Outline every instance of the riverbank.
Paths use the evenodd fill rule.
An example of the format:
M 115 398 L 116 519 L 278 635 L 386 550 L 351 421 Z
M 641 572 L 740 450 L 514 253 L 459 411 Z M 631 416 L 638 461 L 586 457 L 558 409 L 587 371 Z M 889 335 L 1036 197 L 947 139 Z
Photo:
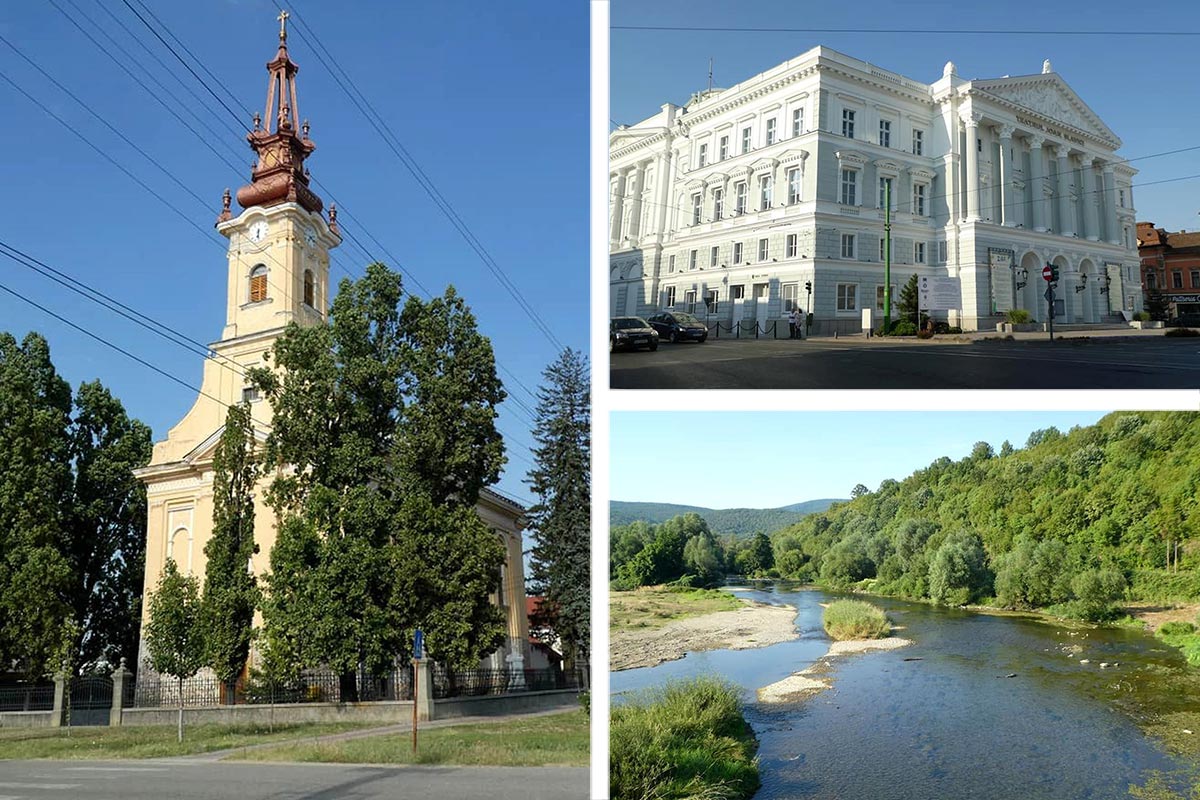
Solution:
M 610 640 L 610 670 L 615 671 L 655 666 L 661 663 L 682 658 L 689 652 L 723 649 L 737 650 L 763 647 L 799 638 L 794 623 L 796 610 L 793 606 L 771 605 L 737 597 L 721 592 L 724 611 L 713 605 L 719 600 L 706 593 L 691 600 L 683 593 L 643 589 L 633 592 L 610 592 L 611 625 Z M 666 618 L 655 614 L 672 614 Z

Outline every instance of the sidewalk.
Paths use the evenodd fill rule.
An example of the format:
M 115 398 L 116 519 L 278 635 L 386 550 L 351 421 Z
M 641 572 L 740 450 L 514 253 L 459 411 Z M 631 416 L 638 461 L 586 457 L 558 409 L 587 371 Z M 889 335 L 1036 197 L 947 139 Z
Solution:
M 983 341 L 1049 341 L 1049 333 L 1045 331 L 1018 332 L 1009 334 L 984 330 L 957 334 L 939 334 L 930 339 L 920 339 L 914 336 L 893 337 L 867 336 L 863 333 L 832 335 L 812 335 L 803 340 L 775 339 L 764 336 L 756 340 L 753 336 L 734 337 L 730 336 L 710 337 L 709 342 L 793 342 L 799 345 L 810 340 L 814 343 L 828 344 L 833 343 L 852 345 L 870 344 L 883 346 L 890 345 L 909 345 L 932 346 L 954 344 L 970 344 Z M 1056 328 L 1053 340 L 1074 340 L 1078 341 L 1091 339 L 1119 340 L 1126 339 L 1131 340 L 1163 338 L 1167 329 L 1099 328 L 1078 328 L 1073 326 L 1063 330 Z
M 220 761 L 233 754 L 300 744 L 313 744 L 332 743 L 392 734 L 409 733 L 412 729 L 411 720 L 402 723 L 338 733 L 269 742 L 187 756 L 172 756 L 156 759 L 147 759 L 148 762 L 177 763 L 212 762 Z M 499 722 L 557 715 L 579 710 L 579 704 L 530 713 L 486 716 L 471 716 L 422 722 L 417 725 L 419 731 L 441 728 Z

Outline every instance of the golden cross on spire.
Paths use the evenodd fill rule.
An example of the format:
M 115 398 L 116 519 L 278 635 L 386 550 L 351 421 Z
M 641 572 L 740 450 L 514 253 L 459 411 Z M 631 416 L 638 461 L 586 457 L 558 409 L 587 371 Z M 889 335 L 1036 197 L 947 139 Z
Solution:
M 287 20 L 290 16 L 286 10 L 281 10 L 280 14 L 277 18 L 280 22 L 280 38 L 281 42 L 286 42 L 287 35 L 286 28 Z

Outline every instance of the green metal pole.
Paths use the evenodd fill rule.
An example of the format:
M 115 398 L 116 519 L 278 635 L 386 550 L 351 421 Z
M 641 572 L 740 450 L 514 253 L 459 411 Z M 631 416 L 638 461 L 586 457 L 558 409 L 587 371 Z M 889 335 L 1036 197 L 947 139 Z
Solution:
M 883 330 L 885 335 L 890 332 L 891 310 L 890 277 L 891 253 L 890 193 L 891 180 L 886 178 L 884 182 L 885 194 L 885 273 L 884 296 L 884 319 Z

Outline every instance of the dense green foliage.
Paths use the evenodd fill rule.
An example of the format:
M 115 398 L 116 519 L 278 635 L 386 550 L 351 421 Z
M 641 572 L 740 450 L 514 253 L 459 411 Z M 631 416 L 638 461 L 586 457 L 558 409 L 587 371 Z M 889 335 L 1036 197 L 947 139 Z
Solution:
M 590 637 L 590 543 L 591 519 L 590 468 L 591 436 L 590 383 L 586 358 L 569 348 L 544 372 L 545 384 L 539 393 L 534 455 L 536 464 L 527 477 L 529 485 L 539 500 L 529 509 L 527 526 L 534 543 L 530 556 L 530 589 L 546 598 L 541 607 L 547 612 L 546 624 L 560 637 L 568 664 L 574 663 L 577 657 L 588 657 Z
M 614 589 L 623 590 L 678 581 L 690 586 L 709 586 L 719 584 L 726 574 L 755 576 L 768 574 L 774 566 L 775 556 L 770 538 L 762 532 L 746 539 L 728 535 L 721 541 L 713 534 L 705 520 L 698 513 L 686 513 L 656 525 L 639 522 L 613 529 L 610 534 L 610 578 Z
M 748 800 L 760 785 L 754 755 L 758 744 L 742 713 L 739 690 L 715 677 L 669 683 L 614 706 L 610 716 L 610 797 L 614 800 L 679 800 L 701 798 L 708 800 Z
M 207 560 L 202 605 L 202 616 L 207 653 L 207 663 L 221 682 L 230 683 L 236 681 L 246 664 L 250 649 L 253 618 L 259 595 L 256 579 L 246 567 L 254 552 L 255 510 L 253 497 L 256 469 L 254 454 L 255 442 L 248 404 L 239 404 L 228 408 L 225 426 L 213 460 L 213 532 L 204 549 Z
M 839 589 L 858 583 L 876 592 L 958 605 L 994 597 L 1001 606 L 1024 609 L 1052 607 L 1070 615 L 1099 620 L 1110 615 L 1113 603 L 1122 598 L 1189 599 L 1200 595 L 1200 415 L 1190 412 L 1116 412 L 1093 425 L 1062 433 L 1052 428 L 1032 432 L 1023 450 L 1004 443 L 998 455 L 986 441 L 977 443 L 968 457 L 956 462 L 944 457 L 902 480 L 885 480 L 878 488 L 772 535 L 777 575 L 787 578 L 819 581 Z
M 156 588 L 148 598 L 149 618 L 145 627 L 144 636 L 151 667 L 160 674 L 175 676 L 178 682 L 178 742 L 183 740 L 183 681 L 194 676 L 204 665 L 206 648 L 203 636 L 202 614 L 198 580 L 193 576 L 185 576 L 180 573 L 173 559 L 168 558 Z
M 841 500 L 833 499 L 818 499 L 770 509 L 733 508 L 729 509 L 718 509 L 663 503 L 610 501 L 610 526 L 615 528 L 641 522 L 656 524 L 687 513 L 696 513 L 704 519 L 712 530 L 720 535 L 748 536 L 760 531 L 768 534 L 794 524 L 809 514 L 822 512 Z
M 493 423 L 503 397 L 490 342 L 477 331 L 474 318 L 453 289 L 426 302 L 410 295 L 404 305 L 400 275 L 374 263 L 360 281 L 342 280 L 328 326 L 290 326 L 272 348 L 275 371 L 260 368 L 251 374 L 275 409 L 263 465 L 274 475 L 267 497 L 280 524 L 264 583 L 264 667 L 274 678 L 290 678 L 303 668 L 327 665 L 341 674 L 343 697 L 356 697 L 355 675 L 361 668 L 378 675 L 410 655 L 414 629 L 422 628 L 430 657 L 458 666 L 472 664 L 504 643 L 503 611 L 490 601 L 499 583 L 505 548 L 474 510 L 482 488 L 496 481 L 504 460 L 502 440 Z
M 54 368 L 46 339 L 31 332 L 20 344 L 10 334 L 0 333 L 0 518 L 0 654 L 0 663 L 32 676 L 55 672 L 66 661 L 84 670 L 126 659 L 135 666 L 143 580 L 145 491 L 131 471 L 147 463 L 151 449 L 149 428 L 127 416 L 122 405 L 98 382 L 82 383 L 75 394 Z
M 831 638 L 838 640 L 869 639 L 882 638 L 889 635 L 891 628 L 888 618 L 880 608 L 864 601 L 842 599 L 831 602 L 823 611 L 822 619 L 824 628 Z

